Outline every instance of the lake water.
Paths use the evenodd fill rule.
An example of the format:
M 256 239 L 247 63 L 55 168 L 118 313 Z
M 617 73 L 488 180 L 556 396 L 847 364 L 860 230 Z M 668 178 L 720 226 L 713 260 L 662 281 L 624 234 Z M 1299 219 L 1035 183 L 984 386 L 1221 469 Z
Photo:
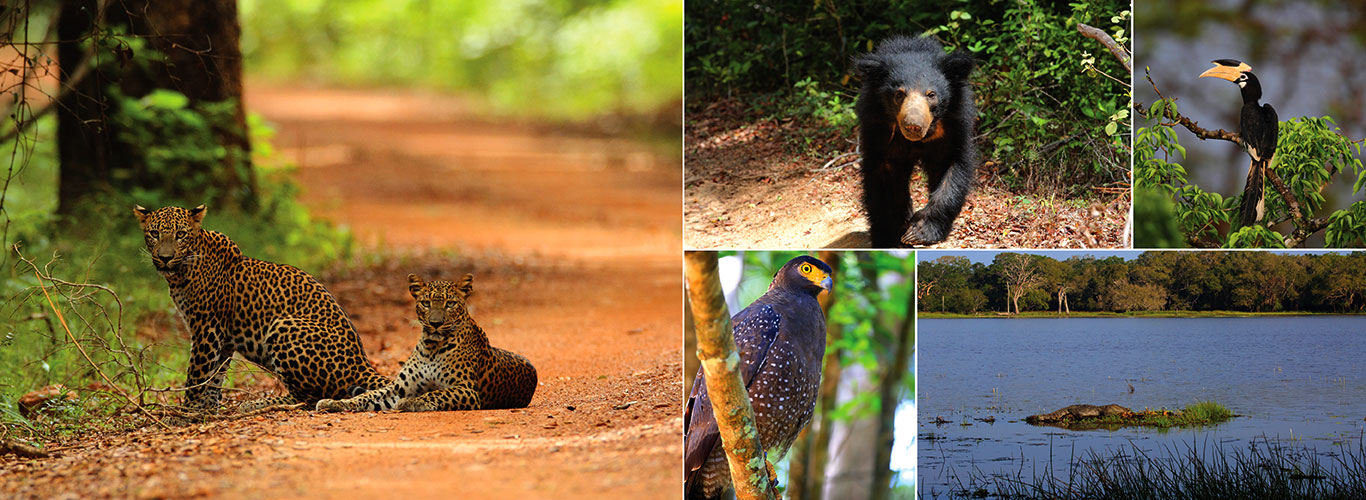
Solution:
M 1224 449 L 1246 452 L 1254 440 L 1260 444 L 1264 439 L 1314 450 L 1328 463 L 1341 442 L 1357 447 L 1366 425 L 1366 317 L 1192 318 L 947 319 L 918 321 L 918 468 L 920 493 L 931 499 L 969 486 L 967 477 L 1001 475 L 1029 479 L 1043 474 L 1050 462 L 1055 475 L 1065 478 L 1070 464 L 1095 452 L 1105 456 L 1137 446 L 1152 456 L 1168 456 L 1172 450 L 1223 445 Z M 1117 404 L 1134 409 L 1178 408 L 1203 399 L 1216 401 L 1243 416 L 1210 428 L 1160 430 L 1147 428 L 1077 431 L 1027 425 L 1023 417 L 1075 404 Z M 995 417 L 991 425 L 974 419 Z M 935 425 L 938 416 L 952 423 Z

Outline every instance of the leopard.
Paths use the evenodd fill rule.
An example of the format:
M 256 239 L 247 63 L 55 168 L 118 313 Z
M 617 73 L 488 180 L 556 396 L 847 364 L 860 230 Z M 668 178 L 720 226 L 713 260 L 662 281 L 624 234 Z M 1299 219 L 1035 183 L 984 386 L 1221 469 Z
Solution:
M 227 235 L 202 227 L 208 209 L 204 204 L 191 209 L 172 206 L 151 210 L 138 205 L 134 207 L 154 269 L 166 280 L 170 295 L 191 339 L 184 398 L 187 408 L 216 409 L 222 401 L 222 384 L 234 353 L 274 375 L 287 389 L 288 395 L 249 402 L 244 408 L 257 408 L 277 404 L 313 404 L 322 399 L 352 396 L 390 383 L 369 361 L 358 332 L 335 297 L 313 275 L 295 267 L 247 257 Z
M 470 316 L 466 304 L 473 291 L 473 275 L 467 274 L 457 281 L 435 280 L 427 282 L 415 274 L 409 274 L 409 293 L 416 301 L 415 310 L 422 334 L 412 353 L 390 385 L 348 399 L 318 401 L 317 409 L 323 411 L 381 411 L 393 409 L 405 412 L 525 408 L 529 405 L 537 386 L 537 371 L 527 358 L 514 352 L 491 346 L 485 332 Z

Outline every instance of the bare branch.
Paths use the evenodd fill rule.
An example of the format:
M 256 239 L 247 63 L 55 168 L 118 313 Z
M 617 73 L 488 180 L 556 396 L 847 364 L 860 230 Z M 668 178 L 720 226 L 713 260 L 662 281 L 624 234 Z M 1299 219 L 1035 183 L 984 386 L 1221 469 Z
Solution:
M 1127 72 L 1132 73 L 1132 56 L 1127 49 L 1120 45 L 1109 35 L 1102 30 L 1082 23 L 1077 23 L 1077 29 L 1082 35 L 1095 40 L 1099 42 L 1108 49 L 1113 56 L 1120 62 Z
M 167 429 L 171 428 L 143 406 L 123 389 L 114 383 L 100 368 L 93 360 L 70 329 L 61 310 L 57 308 L 43 281 L 51 281 L 50 275 L 45 278 L 42 272 L 33 261 L 23 256 L 19 249 L 18 245 L 14 245 L 13 250 L 19 255 L 19 259 L 29 265 L 38 279 L 38 285 L 52 310 L 70 341 L 78 350 L 91 367 L 113 391 L 122 397 L 146 416 L 163 428 Z
M 0 441 L 0 456 L 11 454 L 26 458 L 46 458 L 50 456 L 48 452 L 42 449 L 14 440 L 5 439 Z

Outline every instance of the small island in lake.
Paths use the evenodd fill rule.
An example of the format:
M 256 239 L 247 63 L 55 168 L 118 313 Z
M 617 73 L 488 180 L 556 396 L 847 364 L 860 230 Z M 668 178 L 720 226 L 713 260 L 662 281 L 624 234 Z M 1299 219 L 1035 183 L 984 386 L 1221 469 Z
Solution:
M 1048 413 L 1028 416 L 1024 420 L 1031 425 L 1050 426 L 1074 430 L 1086 430 L 1102 428 L 1111 429 L 1132 426 L 1165 428 L 1210 425 L 1224 422 L 1236 416 L 1227 408 L 1215 402 L 1205 401 L 1189 405 L 1183 409 L 1174 411 L 1165 409 L 1136 411 L 1114 404 L 1100 406 L 1084 404 L 1073 405 Z

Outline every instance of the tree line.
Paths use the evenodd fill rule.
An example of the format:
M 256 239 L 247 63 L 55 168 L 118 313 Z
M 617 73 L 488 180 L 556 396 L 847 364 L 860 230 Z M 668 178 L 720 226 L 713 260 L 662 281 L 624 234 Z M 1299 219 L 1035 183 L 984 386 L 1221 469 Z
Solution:
M 961 255 L 949 255 L 921 263 L 917 266 L 919 310 L 923 312 L 975 313 L 988 311 L 1009 312 L 1052 310 L 1064 314 L 1076 311 L 1134 312 L 1138 311 L 1361 312 L 1366 308 L 1366 252 L 1315 254 L 1255 252 L 1151 252 L 1140 253 L 1137 258 L 1074 256 L 1061 261 L 1047 256 L 1015 253 L 998 253 L 990 264 L 976 263 Z

